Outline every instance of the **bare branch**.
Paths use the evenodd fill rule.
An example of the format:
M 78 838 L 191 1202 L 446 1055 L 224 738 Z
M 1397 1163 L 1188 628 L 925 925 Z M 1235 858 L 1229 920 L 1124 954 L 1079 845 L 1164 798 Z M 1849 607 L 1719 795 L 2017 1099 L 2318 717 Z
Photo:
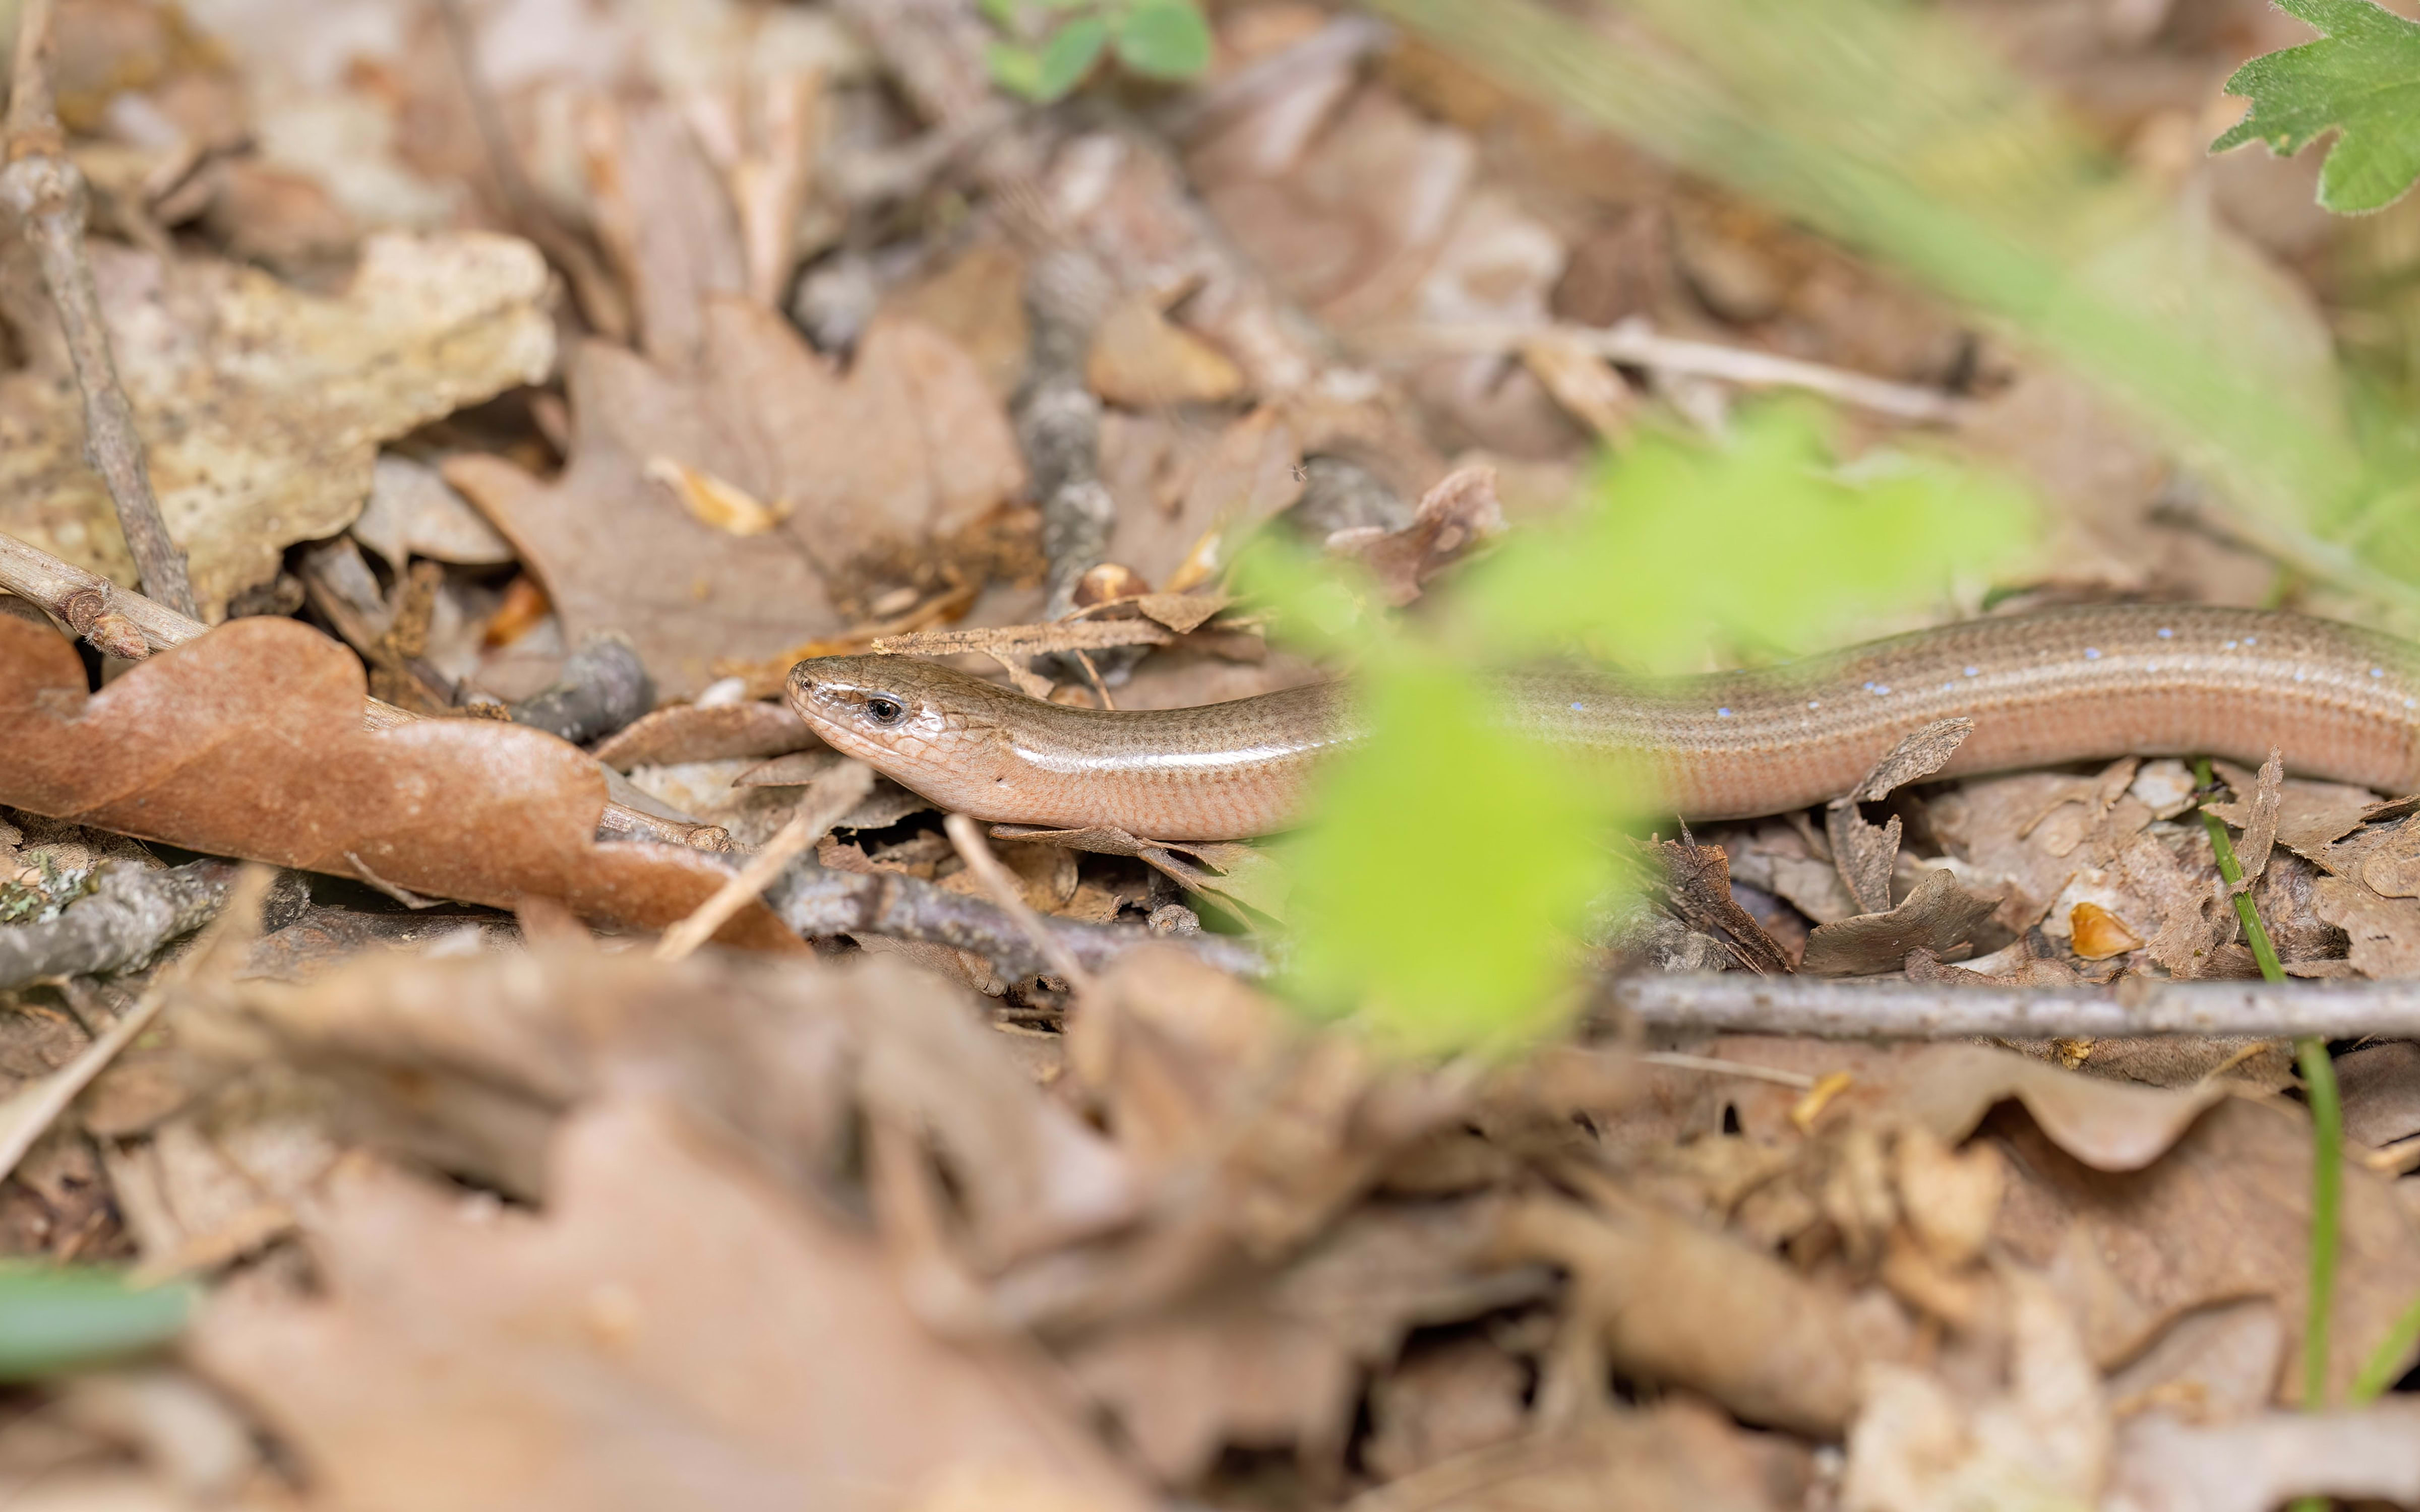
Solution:
M 103 477 L 142 583 L 149 595 L 186 617 L 199 617 L 183 552 L 170 537 L 151 486 L 142 443 L 116 370 L 85 244 L 86 190 L 82 175 L 66 153 L 47 75 L 52 0 L 28 0 L 21 11 L 8 123 L 8 163 L 0 172 L 0 201 L 20 217 L 58 316 L 85 404 L 86 461 Z
M 794 859 L 816 844 L 841 818 L 848 814 L 871 791 L 875 773 L 860 762 L 846 760 L 820 776 L 801 797 L 790 820 L 741 871 L 659 938 L 653 956 L 659 961 L 682 961 L 706 941 L 738 910 L 761 895 Z
M 767 890 L 765 903 L 796 932 L 807 938 L 869 933 L 943 944 L 987 957 L 1004 977 L 1055 971 L 1015 920 L 988 902 L 954 893 L 911 876 L 888 872 L 870 875 L 830 871 L 802 856 Z M 1218 935 L 1168 936 L 1135 928 L 1085 924 L 1056 918 L 1038 920 L 1082 966 L 1096 973 L 1125 952 L 1149 943 L 1174 943 L 1190 949 L 1214 967 L 1245 976 L 1265 975 L 1269 963 L 1247 944 Z
M 2025 1040 L 2166 1036 L 2361 1037 L 2420 1038 L 2420 982 L 2162 982 L 2129 978 L 2115 993 L 2079 989 L 2034 989 L 1866 980 L 1830 981 L 1795 978 L 1676 974 L 1634 976 L 1607 986 L 1607 1011 L 1655 1029 L 1792 1035 L 1841 1039 L 1938 1040 L 1986 1037 Z
M 0 991 L 45 979 L 116 972 L 145 963 L 163 945 L 206 924 L 225 907 L 237 866 L 226 861 L 206 860 L 163 871 L 114 863 L 103 872 L 94 892 L 67 905 L 55 918 L 0 927 Z

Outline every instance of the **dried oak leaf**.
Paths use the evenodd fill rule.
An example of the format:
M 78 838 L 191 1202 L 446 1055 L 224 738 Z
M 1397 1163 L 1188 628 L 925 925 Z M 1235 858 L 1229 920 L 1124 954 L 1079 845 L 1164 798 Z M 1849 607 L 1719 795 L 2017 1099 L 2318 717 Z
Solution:
M 1628 1512 L 1771 1512 L 1805 1504 L 1814 1476 L 1810 1458 L 1801 1447 L 1780 1436 L 1745 1431 L 1722 1414 L 1684 1396 L 1647 1410 L 1595 1412 L 1565 1431 L 1536 1435 L 1478 1450 L 1385 1484 L 1350 1504 L 1351 1512 L 1594 1512 L 1608 1505 L 1608 1489 L 1618 1488 L 1618 1504 Z
M 1800 969 L 1810 975 L 1868 975 L 1900 968 L 1911 951 L 1923 949 L 1939 959 L 1961 946 L 1970 945 L 2000 903 L 1999 896 L 1980 894 L 1962 885 L 1948 869 L 1929 871 L 1907 899 L 1887 913 L 1860 915 L 1818 926 L 1809 936 Z
M 1494 467 L 1473 466 L 1451 472 L 1420 499 L 1413 522 L 1395 532 L 1373 526 L 1335 532 L 1324 543 L 1328 553 L 1358 559 L 1378 579 L 1382 597 L 1392 606 L 1404 606 L 1419 596 L 1427 581 L 1480 548 L 1506 528 Z
M 356 517 L 369 492 L 377 444 L 512 386 L 542 380 L 555 358 L 553 325 L 543 305 L 549 276 L 536 250 L 511 237 L 467 233 L 370 238 L 349 289 L 334 299 L 299 292 L 255 270 L 202 258 L 163 263 L 150 254 L 95 242 L 90 250 L 113 347 L 169 531 L 188 552 L 194 591 L 206 620 L 218 620 L 234 594 L 274 577 L 287 544 L 332 535 Z M 0 530 L 132 587 L 137 578 L 104 486 L 84 458 L 82 406 L 51 308 L 36 284 L 14 276 L 0 282 L 6 317 L 31 344 L 28 364 L 0 380 Z
M 2105 1365 L 2127 1358 L 2176 1316 L 2222 1301 L 2266 1296 L 2277 1305 L 2288 1330 L 2288 1358 L 2299 1358 L 2307 1257 L 2310 1134 L 2307 1118 L 2284 1107 L 2228 1097 L 2209 1107 L 2161 1159 L 2138 1170 L 2093 1169 L 2058 1149 L 2028 1120 L 1995 1119 L 1991 1131 L 2011 1156 L 2009 1184 L 1994 1239 L 2025 1263 L 2042 1268 L 2082 1319 L 2094 1354 Z M 2344 1165 L 2331 1390 L 2340 1395 L 2412 1299 L 2413 1252 L 2420 1244 L 2420 1221 L 2386 1180 L 2350 1161 Z M 2298 1390 L 2298 1374 L 2290 1371 L 2280 1391 Z
M 768 658 L 844 627 L 841 609 L 871 562 L 925 561 L 936 542 L 965 531 L 1024 487 L 1024 467 L 1004 411 L 970 361 L 942 335 L 911 320 L 883 318 L 870 327 L 845 378 L 777 316 L 739 298 L 708 301 L 696 365 L 665 367 L 603 343 L 584 343 L 571 354 L 568 377 L 576 429 L 570 462 L 561 478 L 547 484 L 497 456 L 456 456 L 443 472 L 499 526 L 544 582 L 572 640 L 609 628 L 628 634 L 667 696 L 692 695 L 712 679 L 715 662 Z M 705 472 L 788 515 L 777 530 L 745 540 L 699 522 L 648 471 L 659 458 Z
M 870 1239 L 844 1230 L 663 1103 L 628 1100 L 576 1116 L 556 1138 L 547 1213 L 467 1215 L 458 1196 L 380 1167 L 355 1168 L 334 1183 L 310 1221 L 325 1299 L 289 1302 L 255 1289 L 225 1292 L 199 1322 L 192 1343 L 203 1368 L 263 1412 L 304 1460 L 315 1486 L 334 1504 L 389 1512 L 439 1509 L 835 1508 L 1015 1504 L 1019 1497 L 1077 1512 L 1140 1512 L 1148 1499 L 1061 1406 L 1045 1373 L 1012 1349 L 958 1348 L 931 1335 L 905 1304 L 891 1263 Z
M 729 874 L 713 857 L 683 847 L 594 839 L 607 795 L 601 771 L 575 748 L 543 733 L 497 720 L 431 719 L 377 732 L 363 728 L 364 671 L 352 654 L 297 621 L 244 618 L 148 659 L 91 696 L 74 647 L 53 632 L 0 617 L 0 803 L 214 854 L 241 856 L 501 907 L 533 896 L 559 902 L 584 918 L 659 928 L 688 914 Z M 797 940 L 764 908 L 752 904 L 721 933 L 725 943 L 794 949 Z
M 772 701 L 744 700 L 723 704 L 676 704 L 652 711 L 597 744 L 592 751 L 598 762 L 626 773 L 634 767 L 736 758 L 769 758 L 822 748 L 821 743 L 786 703 Z

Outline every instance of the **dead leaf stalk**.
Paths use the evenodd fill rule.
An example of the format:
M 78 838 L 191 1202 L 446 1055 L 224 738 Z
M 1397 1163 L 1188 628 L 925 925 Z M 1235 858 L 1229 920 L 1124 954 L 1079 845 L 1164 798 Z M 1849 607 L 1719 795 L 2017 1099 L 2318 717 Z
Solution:
M 20 218 L 56 311 L 84 401 L 86 459 L 105 482 L 144 588 L 150 596 L 189 618 L 199 615 L 183 553 L 169 534 L 157 501 L 129 401 L 117 377 L 85 239 L 87 193 L 83 176 L 67 154 L 47 73 L 53 0 L 28 0 L 20 16 L 8 118 L 8 163 L 0 172 L 0 199 Z
M 992 852 L 976 821 L 962 813 L 947 814 L 944 827 L 958 856 L 1001 909 L 1020 927 L 1036 950 L 1079 998 L 1092 996 L 1095 983 L 1067 944 L 1050 932 L 1040 916 L 1024 901 L 1016 880 Z
M 844 761 L 811 783 L 789 821 L 744 868 L 692 912 L 662 934 L 653 953 L 658 961 L 673 962 L 685 959 L 711 937 L 738 910 L 761 895 L 793 860 L 813 847 L 872 790 L 873 770 L 858 761 Z

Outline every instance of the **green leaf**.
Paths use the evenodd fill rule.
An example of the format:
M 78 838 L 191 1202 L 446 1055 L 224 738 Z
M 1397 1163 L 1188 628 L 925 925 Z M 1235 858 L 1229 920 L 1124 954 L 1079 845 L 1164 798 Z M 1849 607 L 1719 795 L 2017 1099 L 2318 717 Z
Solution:
M 1116 38 L 1117 56 L 1127 69 L 1145 77 L 1171 80 L 1196 77 L 1208 68 L 1213 41 L 1208 24 L 1195 0 L 1138 0 L 1119 21 Z
M 130 1288 L 116 1273 L 92 1269 L 58 1269 L 14 1265 L 0 1270 L 0 1380 L 22 1381 L 121 1356 L 165 1342 L 182 1330 L 191 1311 L 194 1294 L 186 1287 Z
M 1395 643 L 1366 660 L 1356 687 L 1369 738 L 1342 755 L 1323 777 L 1319 824 L 1282 847 L 1294 879 L 1289 903 L 1295 949 L 1286 986 L 1296 998 L 1326 1013 L 1358 1012 L 1392 1046 L 1417 1053 L 1512 1046 L 1556 1025 L 1571 1007 L 1569 930 L 1612 874 L 1605 845 L 1615 811 L 1597 775 L 1501 728 L 1480 678 L 1415 644 Z
M 1851 471 L 1834 466 L 1816 410 L 1779 403 L 1745 411 L 1721 449 L 1669 436 L 1646 435 L 1621 457 L 1601 461 L 1589 486 L 1590 503 L 1559 528 L 1542 527 L 1519 534 L 1472 572 L 1473 610 L 1500 652 L 1535 655 L 1587 650 L 1604 658 L 1661 671 L 1695 663 L 1710 642 L 1794 653 L 1824 648 L 1860 617 L 1947 599 L 1956 578 L 2007 565 L 2030 536 L 2033 510 L 2014 486 L 1920 455 L 1871 454 Z
M 1084 16 L 1069 22 L 1051 36 L 1042 48 L 1038 83 L 1033 98 L 1047 103 L 1063 98 L 1083 82 L 1104 52 L 1110 37 L 1108 22 L 1097 16 Z
M 2256 57 L 2226 81 L 2226 93 L 2251 98 L 2254 106 L 2245 118 L 2212 143 L 2212 153 L 2259 140 L 2280 156 L 2289 156 L 2330 130 L 2341 131 L 2321 167 L 2318 201 L 2331 211 L 2346 214 L 2380 210 L 2403 195 L 2420 175 L 2420 25 L 2364 0 L 2275 0 L 2281 8 L 2323 33 L 2321 39 Z
M 978 7 L 981 12 L 997 29 L 1013 35 L 1021 23 L 1022 18 L 1020 0 L 978 0 Z M 998 78 L 998 70 L 995 66 L 994 74 Z
M 987 49 L 987 64 L 993 79 L 1005 89 L 1029 100 L 1042 99 L 1042 61 L 1040 54 L 1033 49 L 1004 41 L 993 41 Z

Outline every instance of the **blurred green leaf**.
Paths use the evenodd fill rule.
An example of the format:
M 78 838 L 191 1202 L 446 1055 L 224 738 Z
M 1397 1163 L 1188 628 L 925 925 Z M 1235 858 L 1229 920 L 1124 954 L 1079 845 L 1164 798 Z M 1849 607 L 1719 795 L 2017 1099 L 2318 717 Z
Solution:
M 192 1309 L 193 1294 L 187 1287 L 130 1288 L 118 1273 L 91 1269 L 62 1269 L 12 1265 L 0 1269 L 0 1380 L 22 1381 L 114 1358 L 164 1343 L 182 1331 Z
M 1470 608 L 1501 655 L 1566 651 L 1576 641 L 1627 664 L 1659 671 L 1697 661 L 1709 642 L 1819 650 L 1857 616 L 1945 599 L 1954 578 L 2007 565 L 2031 536 L 2032 507 L 2015 486 L 1941 460 L 1904 455 L 1875 455 L 1846 473 L 1833 465 L 1817 410 L 1774 404 L 1745 411 L 1722 448 L 1646 433 L 1626 454 L 1600 461 L 1588 487 L 1586 506 L 1568 518 L 1519 533 L 1471 573 Z
M 2211 144 L 2213 153 L 2260 140 L 2279 156 L 2290 156 L 2332 129 L 2342 132 L 2328 152 L 2319 181 L 2319 202 L 2336 214 L 2380 210 L 2402 196 L 2420 175 L 2420 26 L 2366 0 L 2275 0 L 2279 8 L 2322 33 L 2321 39 L 2256 57 L 2226 81 L 2226 91 L 2253 100 L 2251 114 Z
M 1617 810 L 1601 779 L 1544 747 L 1505 731 L 1477 674 L 1415 645 L 1398 642 L 1365 661 L 1356 690 L 1369 738 L 1339 758 L 1323 776 L 1320 822 L 1290 844 L 1295 950 L 1288 985 L 1297 998 L 1324 1013 L 1359 1011 L 1387 1042 L 1416 1053 L 1512 1046 L 1556 1025 L 1569 1002 L 1570 928 L 1612 874 L 1606 848 Z
M 1139 74 L 1156 79 L 1183 79 L 1197 76 L 1209 67 L 1213 39 L 1206 20 L 1194 0 L 1137 0 L 1118 22 L 1115 42 L 1118 58 L 1127 69 Z
M 979 10 L 995 27 L 1005 33 L 1014 34 L 1022 20 L 1022 0 L 978 0 Z M 994 66 L 994 77 L 998 78 L 998 68 Z
M 1109 45 L 1109 22 L 1098 16 L 1082 16 L 1061 26 L 1042 47 L 1035 99 L 1047 103 L 1063 98 L 1083 82 Z
M 1026 99 L 1040 99 L 1042 87 L 1042 57 L 1034 49 L 1005 41 L 994 40 L 987 49 L 987 62 L 992 78 L 1003 87 Z

